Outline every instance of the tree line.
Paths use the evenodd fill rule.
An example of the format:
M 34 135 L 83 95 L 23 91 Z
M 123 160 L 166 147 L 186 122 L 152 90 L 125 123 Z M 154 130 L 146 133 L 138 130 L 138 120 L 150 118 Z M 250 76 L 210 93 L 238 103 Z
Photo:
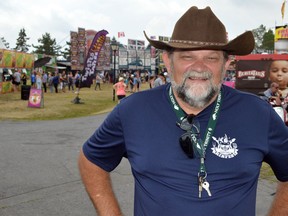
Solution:
M 11 49 L 16 51 L 28 53 L 29 49 L 29 48 L 33 47 L 34 48 L 32 52 L 30 53 L 44 54 L 54 56 L 61 56 L 65 58 L 66 60 L 70 60 L 70 43 L 70 42 L 65 41 L 67 46 L 68 44 L 69 48 L 65 47 L 63 50 L 61 46 L 57 45 L 56 39 L 51 37 L 50 33 L 46 33 L 42 35 L 43 36 L 36 41 L 38 41 L 38 45 L 34 45 L 34 44 L 30 45 L 28 41 L 31 39 L 27 36 L 25 28 L 21 28 L 19 32 L 18 38 L 16 40 L 16 47 Z
M 38 40 L 38 45 L 31 44 L 34 49 L 32 52 L 33 53 L 43 54 L 55 56 L 61 56 L 65 59 L 69 61 L 70 59 L 70 42 L 65 41 L 68 46 L 63 49 L 56 43 L 56 39 L 51 37 L 50 33 L 46 33 L 41 36 Z M 274 48 L 274 34 L 272 30 L 267 28 L 262 24 L 257 28 L 252 30 L 255 40 L 255 53 L 263 52 L 264 51 L 273 52 Z M 30 38 L 26 34 L 25 28 L 21 28 L 18 37 L 16 40 L 16 47 L 12 50 L 23 52 L 28 52 L 31 46 L 28 42 Z

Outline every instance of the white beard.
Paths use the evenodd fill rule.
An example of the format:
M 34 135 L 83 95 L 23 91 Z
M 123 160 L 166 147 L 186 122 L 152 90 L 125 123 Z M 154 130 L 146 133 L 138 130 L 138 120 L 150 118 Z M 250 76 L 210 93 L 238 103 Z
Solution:
M 174 69 L 171 74 L 171 80 L 172 86 L 176 91 L 177 96 L 186 103 L 193 107 L 202 109 L 203 108 L 207 105 L 208 105 L 212 98 L 219 93 L 221 87 L 221 83 L 217 85 L 216 86 L 213 82 L 213 74 L 209 71 L 198 72 L 190 70 L 184 73 L 182 81 L 178 85 L 174 80 L 174 76 L 173 78 Z M 201 83 L 193 82 L 195 83 L 191 84 L 188 79 L 201 79 L 206 80 L 205 82 Z

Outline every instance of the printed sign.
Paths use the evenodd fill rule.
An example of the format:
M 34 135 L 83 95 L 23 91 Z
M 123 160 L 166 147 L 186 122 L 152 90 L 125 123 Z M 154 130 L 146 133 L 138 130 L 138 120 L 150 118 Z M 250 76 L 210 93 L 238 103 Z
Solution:
M 30 92 L 28 103 L 28 107 L 36 108 L 40 108 L 44 107 L 44 102 L 43 93 L 41 89 L 38 89 L 32 88 L 31 87 Z

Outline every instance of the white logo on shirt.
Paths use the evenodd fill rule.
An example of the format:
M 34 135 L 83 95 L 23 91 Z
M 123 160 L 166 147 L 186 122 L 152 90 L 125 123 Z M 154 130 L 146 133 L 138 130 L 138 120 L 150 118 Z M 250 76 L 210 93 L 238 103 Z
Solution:
M 225 133 L 225 136 L 223 137 L 219 137 L 218 139 L 212 136 L 213 141 L 212 142 L 213 147 L 211 148 L 213 153 L 219 157 L 221 158 L 228 159 L 235 157 L 238 153 L 237 145 L 235 142 L 236 138 L 232 138 L 231 140 Z

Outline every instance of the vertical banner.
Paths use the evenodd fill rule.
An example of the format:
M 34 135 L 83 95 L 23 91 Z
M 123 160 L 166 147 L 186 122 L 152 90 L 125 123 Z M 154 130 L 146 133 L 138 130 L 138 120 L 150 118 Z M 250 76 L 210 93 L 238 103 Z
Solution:
M 28 103 L 28 107 L 36 108 L 40 108 L 44 107 L 44 101 L 42 89 L 39 89 L 31 88 L 30 91 Z
M 106 39 L 106 35 L 109 33 L 105 30 L 100 30 L 102 31 L 97 32 L 92 42 L 88 52 L 84 63 L 84 67 L 81 78 L 81 83 L 80 88 L 83 87 L 90 87 L 93 82 L 93 76 L 95 71 L 99 53 Z

